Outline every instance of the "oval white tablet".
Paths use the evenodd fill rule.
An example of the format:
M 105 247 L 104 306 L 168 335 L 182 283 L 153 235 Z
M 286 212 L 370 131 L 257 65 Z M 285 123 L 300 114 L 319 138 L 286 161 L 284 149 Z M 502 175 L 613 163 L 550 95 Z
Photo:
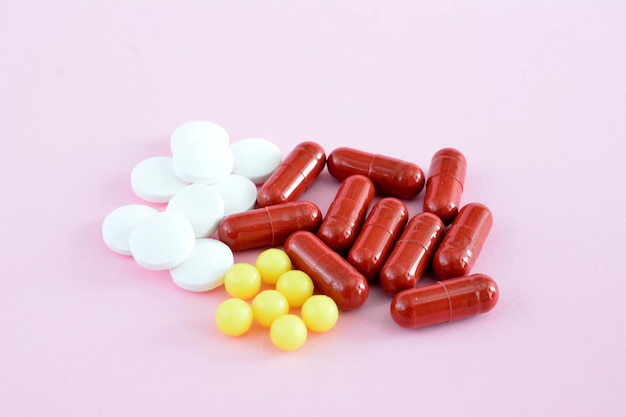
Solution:
M 224 216 L 224 202 L 218 191 L 211 186 L 204 184 L 191 184 L 178 191 L 172 198 L 164 211 L 180 214 L 190 222 L 196 238 L 201 238 L 208 237 L 216 231 L 219 224 Z
M 170 274 L 175 284 L 181 288 L 186 290 L 199 292 L 213 289 L 223 284 L 226 271 L 234 264 L 234 260 L 233 253 L 229 247 L 221 241 L 214 239 L 197 239 L 194 249 L 189 258 L 175 268 L 170 269 Z
M 281 163 L 281 153 L 279 148 L 273 143 L 265 139 L 259 138 L 248 138 L 232 143 L 230 147 L 233 154 L 234 161 L 233 174 L 241 175 L 250 179 L 256 184 L 260 184 L 266 181 Z
M 152 270 L 163 270 L 172 268 L 183 262 L 192 252 L 195 242 L 195 238 L 192 226 L 183 216 L 173 213 L 160 212 L 151 215 L 139 222 L 132 231 L 129 238 L 129 247 L 132 255 L 139 265 Z
M 105 244 L 112 250 L 117 253 L 124 255 L 131 255 L 129 244 L 129 238 L 132 231 L 136 225 L 150 215 L 157 213 L 157 210 L 149 206 L 138 204 L 132 204 L 119 207 L 115 209 L 107 215 L 102 224 L 102 233 Z
M 170 157 L 152 157 L 141 162 L 134 167 L 131 173 L 131 186 L 136 195 L 145 200 L 150 202 L 161 203 L 168 202 L 171 197 L 179 190 L 189 183 L 181 179 L 176 175 L 173 169 L 173 159 Z
M 188 182 L 197 183 L 213 184 L 223 179 L 232 173 L 233 165 L 233 155 L 229 147 L 217 146 L 206 141 L 188 142 L 185 146 L 179 147 L 173 155 L 173 165 L 175 174 L 180 178 Z
M 224 216 L 246 211 L 255 207 L 257 194 L 257 187 L 249 178 L 234 174 L 227 177 L 223 180 L 210 186 L 219 193 L 224 203 Z
M 170 146 L 172 153 L 176 153 L 181 148 L 187 147 L 189 143 L 196 141 L 207 141 L 217 146 L 228 147 L 229 143 L 229 137 L 225 129 L 221 126 L 215 123 L 207 121 L 189 121 L 177 127 L 173 132 L 170 139 Z

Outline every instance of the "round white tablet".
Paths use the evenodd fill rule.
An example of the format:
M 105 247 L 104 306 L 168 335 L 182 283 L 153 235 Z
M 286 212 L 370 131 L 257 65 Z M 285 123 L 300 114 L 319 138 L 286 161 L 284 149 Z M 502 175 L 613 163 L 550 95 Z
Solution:
M 204 184 L 192 184 L 183 188 L 174 195 L 166 207 L 165 211 L 179 214 L 186 218 L 190 223 L 193 229 L 196 238 L 201 238 L 208 237 L 216 231 L 219 224 L 224 216 L 224 202 L 218 191 L 211 186 Z
M 186 147 L 190 142 L 199 141 L 207 141 L 217 146 L 227 147 L 229 144 L 229 137 L 225 129 L 219 125 L 215 123 L 207 121 L 191 121 L 182 124 L 175 129 L 170 138 L 170 145 L 172 153 L 176 153 L 178 149 Z
M 248 138 L 232 143 L 230 147 L 234 158 L 234 162 L 233 173 L 249 178 L 256 184 L 260 184 L 266 181 L 281 163 L 281 153 L 279 148 L 273 143 L 265 139 L 259 138 Z
M 188 182 L 181 179 L 176 175 L 173 169 L 173 161 L 171 157 L 152 157 L 141 162 L 134 167 L 131 173 L 131 186 L 136 195 L 145 200 L 150 202 L 161 203 L 167 202 L 176 192 L 188 184 Z
M 131 255 L 129 244 L 129 238 L 132 231 L 138 223 L 150 215 L 158 212 L 152 207 L 140 204 L 132 204 L 119 207 L 115 209 L 107 215 L 102 224 L 102 233 L 105 244 L 112 250 L 117 253 L 124 255 Z
M 234 260 L 233 253 L 229 247 L 221 241 L 214 239 L 197 239 L 196 243 L 193 251 L 189 258 L 175 268 L 170 269 L 170 274 L 175 284 L 186 290 L 199 292 L 213 289 L 223 284 L 226 271 L 234 264 Z
M 130 234 L 129 243 L 130 251 L 137 263 L 148 269 L 155 270 L 163 270 L 172 268 L 183 262 L 192 252 L 195 242 L 195 238 L 192 226 L 183 216 L 174 213 L 158 212 L 147 217 L 137 224 Z
M 229 147 L 225 147 L 205 140 L 190 141 L 183 146 L 179 146 L 173 156 L 173 163 L 174 171 L 179 178 L 194 183 L 201 183 L 212 184 L 218 182 L 232 173 L 233 165 L 233 155 Z
M 221 195 L 224 205 L 224 216 L 249 210 L 255 207 L 257 194 L 257 186 L 249 179 L 239 175 L 231 175 L 217 183 L 210 186 Z

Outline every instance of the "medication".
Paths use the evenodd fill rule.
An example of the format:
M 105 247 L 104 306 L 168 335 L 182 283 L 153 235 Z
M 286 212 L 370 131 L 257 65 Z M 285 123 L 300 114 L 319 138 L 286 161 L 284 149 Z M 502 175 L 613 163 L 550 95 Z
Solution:
M 387 197 L 378 201 L 373 207 L 363 225 L 355 242 L 347 255 L 347 260 L 369 281 L 377 279 L 383 265 L 393 249 L 396 242 L 406 225 L 408 218 L 408 211 L 406 205 L 401 201 L 392 197 Z
M 175 154 L 181 149 L 187 148 L 190 143 L 203 141 L 211 143 L 216 147 L 229 147 L 229 137 L 227 131 L 221 126 L 215 123 L 207 121 L 198 120 L 196 121 L 190 121 L 182 124 L 175 129 L 171 135 L 170 140 L 170 148 L 172 153 Z
M 257 258 L 255 264 L 261 275 L 261 280 L 265 283 L 273 285 L 276 284 L 280 276 L 292 269 L 291 261 L 287 255 L 283 250 L 276 248 L 269 248 L 260 253 Z
M 294 201 L 308 189 L 319 175 L 325 166 L 326 156 L 322 147 L 318 144 L 314 142 L 302 142 L 294 148 L 260 188 L 257 195 L 257 206 L 262 207 Z
M 135 166 L 131 172 L 131 188 L 136 195 L 146 201 L 157 203 L 166 203 L 172 198 L 174 194 L 190 183 L 180 178 L 175 174 L 173 167 L 173 159 L 170 157 L 153 157 L 142 161 Z
M 172 198 L 166 207 L 165 211 L 169 213 L 176 213 L 181 215 L 187 219 L 192 226 L 196 238 L 204 238 L 208 237 L 214 233 L 224 216 L 224 203 L 222 198 L 218 192 L 209 186 L 204 184 L 190 184 L 179 190 Z
M 251 306 L 244 300 L 237 298 L 230 298 L 221 303 L 217 308 L 215 314 L 215 319 L 216 325 L 221 332 L 230 336 L 240 336 L 246 333 L 251 327 L 253 320 L 253 315 Z
M 381 270 L 380 277 L 380 285 L 389 295 L 393 295 L 401 291 L 415 287 L 428 265 L 436 249 L 444 234 L 444 226 L 441 220 L 435 215 L 431 213 L 419 213 L 410 220 Z
M 351 175 L 360 174 L 367 176 L 374 184 L 377 192 L 402 199 L 410 199 L 417 196 L 424 186 L 424 177 L 422 169 L 415 164 L 386 156 L 372 154 L 355 149 L 342 147 L 334 150 L 328 157 L 328 170 L 333 177 L 339 180 L 343 180 Z
M 164 270 L 173 268 L 183 262 L 191 254 L 195 244 L 195 236 L 191 224 L 181 215 L 174 213 L 158 212 L 145 218 L 134 227 L 129 237 L 129 249 L 136 262 L 145 268 L 153 270 Z
M 370 180 L 364 175 L 353 175 L 348 177 L 343 181 L 322 222 L 317 233 L 318 237 L 328 246 L 335 251 L 341 254 L 345 254 L 350 248 L 354 242 L 365 218 L 369 206 L 374 197 L 375 193 L 374 186 Z
M 290 314 L 286 314 L 275 319 L 272 324 L 270 330 L 270 338 L 273 344 L 281 350 L 290 351 L 296 350 L 303 346 L 307 338 L 307 328 L 302 319 L 296 315 Z
M 286 298 L 290 307 L 299 308 L 313 295 L 314 287 L 312 279 L 307 274 L 302 271 L 296 270 L 290 270 L 281 275 L 276 282 L 276 290 L 283 294 Z
M 301 309 L 301 316 L 307 327 L 309 329 L 316 332 L 326 332 L 330 330 L 335 326 L 338 319 L 338 308 L 335 302 L 329 297 L 325 295 L 320 294 L 314 295 L 305 301 Z
M 112 250 L 117 253 L 124 255 L 131 255 L 129 244 L 129 238 L 132 231 L 136 225 L 150 215 L 157 213 L 157 210 L 149 206 L 140 204 L 131 204 L 116 208 L 106 216 L 102 224 L 102 234 L 105 244 Z
M 255 184 L 261 184 L 265 182 L 281 163 L 281 153 L 279 148 L 273 143 L 265 139 L 259 138 L 247 138 L 235 142 L 230 145 L 234 160 L 233 174 L 240 175 L 249 179 Z
M 273 321 L 278 317 L 288 313 L 289 311 L 289 305 L 285 296 L 277 290 L 264 290 L 257 294 L 252 301 L 252 309 L 255 320 L 263 327 L 270 327 Z
M 218 227 L 219 239 L 228 245 L 233 251 L 237 251 L 268 246 L 275 246 L 282 245 L 290 234 L 298 230 L 317 231 L 322 221 L 322 215 L 320 209 L 313 203 L 306 201 L 295 201 L 297 202 L 284 203 L 256 209 L 241 213 L 234 214 L 225 218 Z
M 493 223 L 492 213 L 485 205 L 478 203 L 471 203 L 463 206 L 447 231 L 432 260 L 433 270 L 437 278 L 441 280 L 468 275 L 473 267 L 482 249 Z
M 247 211 L 254 208 L 256 203 L 257 187 L 250 179 L 239 175 L 232 174 L 214 184 L 209 185 L 222 197 L 224 208 L 224 216 Z
M 322 293 L 331 297 L 341 310 L 353 310 L 364 304 L 369 294 L 369 288 L 367 280 L 351 265 L 342 257 L 327 246 L 313 233 L 306 231 L 297 231 L 289 236 L 285 243 L 285 251 L 289 256 L 295 268 L 301 270 L 311 277 L 316 288 Z
M 497 303 L 499 296 L 499 291 L 496 283 L 489 276 L 482 274 L 474 274 L 474 275 L 459 277 L 445 281 L 439 281 L 433 284 L 403 291 L 395 295 L 390 306 L 391 317 L 399 326 L 412 329 L 461 319 L 490 311 Z
M 185 290 L 197 292 L 208 291 L 221 286 L 224 282 L 224 275 L 234 263 L 234 259 L 233 254 L 229 247 L 219 240 L 206 238 L 202 238 L 196 240 L 193 250 L 188 258 L 180 264 L 169 271 L 173 282 L 179 287 Z
M 444 148 L 435 153 L 431 161 L 428 180 L 427 179 L 423 208 L 424 212 L 430 212 L 436 214 L 446 225 L 451 223 L 457 215 L 459 208 L 464 185 L 467 164 L 464 155 L 458 150 L 451 148 Z
M 255 296 L 259 292 L 261 285 L 261 280 L 259 272 L 254 265 L 241 262 L 233 265 L 227 270 L 224 276 L 224 285 L 227 292 L 231 297 L 245 299 L 249 299 Z

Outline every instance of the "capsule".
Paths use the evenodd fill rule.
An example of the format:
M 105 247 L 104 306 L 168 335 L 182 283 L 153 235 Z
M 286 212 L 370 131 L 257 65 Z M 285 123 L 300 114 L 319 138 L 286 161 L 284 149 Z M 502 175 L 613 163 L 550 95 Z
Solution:
M 351 175 L 360 174 L 367 176 L 374 184 L 377 192 L 402 199 L 411 199 L 417 196 L 424 186 L 425 181 L 423 171 L 415 164 L 386 156 L 372 154 L 358 150 L 344 147 L 336 149 L 329 155 L 327 163 L 329 173 L 338 180 L 343 180 Z
M 378 201 L 373 207 L 363 225 L 355 242 L 350 250 L 346 259 L 369 281 L 377 279 L 383 265 L 393 249 L 396 242 L 406 225 L 408 218 L 408 211 L 406 205 L 401 201 L 392 197 L 387 197 Z
M 431 213 L 419 213 L 410 220 L 381 270 L 380 277 L 380 284 L 384 291 L 393 296 L 401 291 L 415 287 L 427 268 L 434 253 L 444 234 L 444 226 L 440 218 Z
M 403 291 L 395 295 L 390 306 L 391 317 L 399 326 L 411 329 L 458 320 L 490 311 L 497 303 L 499 296 L 499 291 L 496 282 L 488 276 L 483 274 L 476 274 L 460 277 Z
M 262 207 L 294 201 L 307 190 L 319 175 L 325 166 L 326 158 L 323 148 L 318 144 L 314 142 L 303 142 L 298 145 L 292 150 L 268 179 L 260 188 L 257 194 L 257 206 Z
M 244 212 L 233 214 L 224 218 L 218 228 L 219 239 L 225 243 L 234 251 L 244 250 L 258 247 L 282 245 L 290 234 L 298 230 L 317 231 L 322 221 L 322 215 L 320 209 L 310 201 L 295 201 L 297 202 L 284 203 L 262 208 L 255 209 Z
M 365 176 L 361 175 L 352 175 L 343 181 L 323 220 L 321 225 L 317 233 L 318 237 L 328 246 L 332 249 L 341 254 L 345 254 L 350 248 L 356 239 L 365 218 L 369 206 L 375 195 L 375 191 L 373 183 Z
M 343 258 L 326 245 L 315 235 L 306 231 L 299 231 L 292 234 L 286 241 L 284 247 L 285 251 L 291 260 L 294 268 L 302 271 L 310 276 L 316 289 L 333 299 L 341 310 L 353 310 L 364 304 L 369 294 L 369 288 L 367 280 L 351 265 Z
M 435 153 L 432 159 L 429 171 L 429 175 L 426 185 L 423 209 L 424 212 L 430 212 L 439 216 L 446 225 L 451 223 L 457 215 L 463 190 L 467 164 L 464 155 L 458 150 L 451 148 L 444 148 Z
M 461 208 L 435 253 L 432 262 L 433 271 L 438 279 L 443 280 L 469 274 L 477 259 L 493 223 L 493 218 L 489 209 L 481 203 L 470 203 Z

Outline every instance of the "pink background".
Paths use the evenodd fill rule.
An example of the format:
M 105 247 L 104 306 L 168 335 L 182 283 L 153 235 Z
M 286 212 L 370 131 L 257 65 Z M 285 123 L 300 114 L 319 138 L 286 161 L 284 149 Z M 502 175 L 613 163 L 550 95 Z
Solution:
M 66 1 L 0 0 L 0 137 L 3 144 L 0 186 L 3 192 L 0 309 L 0 416 L 120 416 L 341 415 L 622 416 L 626 414 L 626 281 L 624 274 L 626 123 L 626 3 L 619 1 L 276 1 Z M 285 354 L 272 346 L 266 331 L 257 327 L 242 339 L 224 337 L 213 325 L 213 310 L 227 296 L 223 289 L 197 295 L 176 288 L 166 272 L 150 272 L 104 247 L 99 228 L 106 214 L 120 205 L 139 202 L 129 187 L 130 169 L 143 158 L 168 154 L 168 136 L 179 123 L 196 119 L 212 120 L 226 127 L 233 141 L 251 136 L 268 137 L 286 154 L 300 141 L 315 140 L 328 151 L 347 145 L 411 161 L 428 170 L 431 156 L 441 147 L 454 146 L 464 151 L 469 163 L 463 203 L 478 201 L 491 207 L 496 221 L 474 271 L 490 274 L 500 285 L 501 300 L 492 312 L 460 322 L 411 331 L 396 326 L 388 314 L 390 299 L 376 286 L 362 309 L 343 314 L 332 333 L 311 335 L 303 349 Z M 325 172 L 306 196 L 326 210 L 339 184 Z M 258 251 L 236 254 L 236 261 L 253 261 Z M 412 214 L 421 211 L 422 197 L 408 202 Z

